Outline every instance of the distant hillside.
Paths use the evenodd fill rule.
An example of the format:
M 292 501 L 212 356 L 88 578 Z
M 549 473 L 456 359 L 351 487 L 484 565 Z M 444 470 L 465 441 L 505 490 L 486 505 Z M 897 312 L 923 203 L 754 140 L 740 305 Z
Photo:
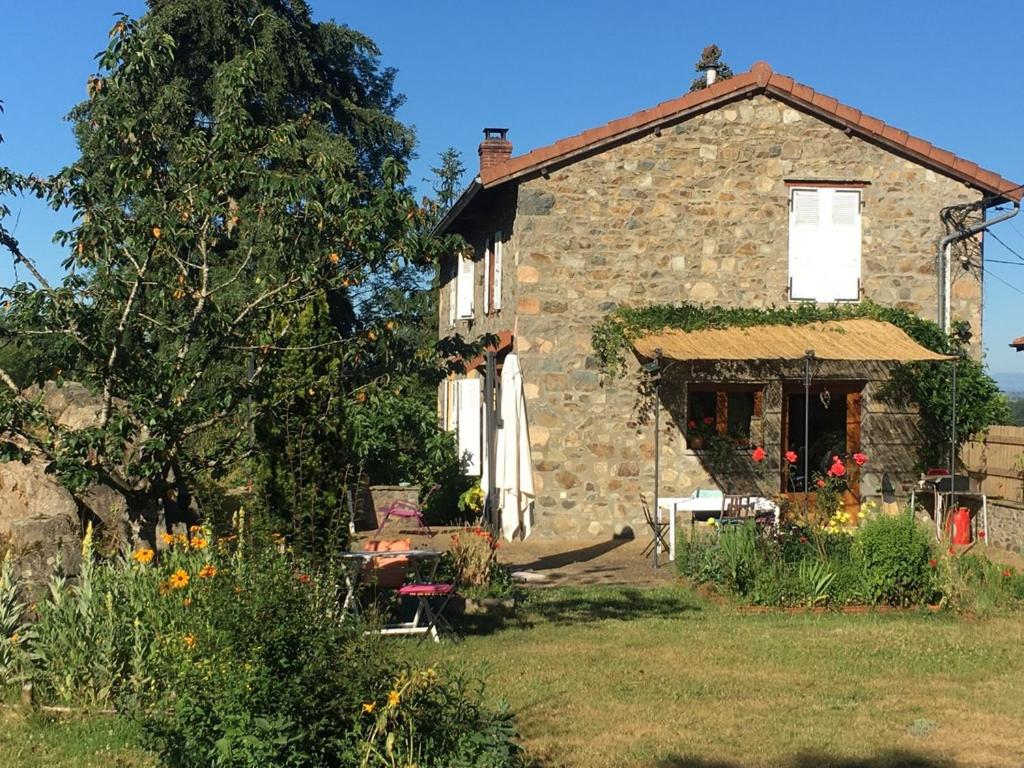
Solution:
M 1013 396 L 1024 397 L 1024 373 L 997 372 L 992 374 L 1002 391 L 1007 394 Z

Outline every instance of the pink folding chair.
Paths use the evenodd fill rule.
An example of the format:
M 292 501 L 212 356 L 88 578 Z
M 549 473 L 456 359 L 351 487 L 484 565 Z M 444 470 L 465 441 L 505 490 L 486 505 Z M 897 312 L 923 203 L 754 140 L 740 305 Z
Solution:
M 397 591 L 397 595 L 401 597 L 412 597 L 418 600 L 416 613 L 409 626 L 410 632 L 418 632 L 423 625 L 423 619 L 428 623 L 421 639 L 429 635 L 436 642 L 440 641 L 438 629 L 440 627 L 450 634 L 454 634 L 454 629 L 444 616 L 444 611 L 455 594 L 455 585 L 451 583 L 411 583 L 401 586 Z M 435 606 L 431 604 L 431 600 L 436 600 Z
M 401 500 L 397 500 L 392 502 L 384 508 L 384 514 L 377 530 L 379 535 L 390 518 L 411 519 L 417 522 L 417 532 L 423 532 L 432 537 L 433 533 L 425 521 L 420 505 Z M 440 485 L 434 485 L 424 499 L 424 503 L 439 489 Z

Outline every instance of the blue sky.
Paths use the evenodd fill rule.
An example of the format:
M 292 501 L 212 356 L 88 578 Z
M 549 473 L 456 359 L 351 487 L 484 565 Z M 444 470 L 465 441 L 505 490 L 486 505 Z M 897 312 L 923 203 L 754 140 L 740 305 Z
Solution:
M 946 0 L 827 2 L 816 0 L 703 2 L 517 1 L 387 0 L 353 3 L 312 0 L 315 17 L 349 24 L 372 37 L 380 46 L 384 64 L 398 68 L 398 89 L 408 97 L 399 117 L 416 127 L 420 145 L 411 180 L 419 184 L 444 147 L 456 146 L 471 172 L 477 167 L 476 149 L 483 126 L 506 126 L 517 154 L 678 95 L 687 90 L 700 49 L 711 41 L 721 46 L 733 70 L 742 71 L 760 58 L 799 81 L 1023 184 L 1024 160 L 1020 136 L 1024 105 L 1019 66 L 1019 35 L 1024 26 L 1024 2 L 984 7 Z M 75 149 L 64 114 L 85 95 L 85 83 L 117 10 L 138 16 L 145 8 L 140 0 L 39 0 L 4 4 L 4 44 L 0 51 L 0 95 L 7 113 L 0 117 L 0 163 L 22 171 L 51 172 L 74 159 Z M 986 278 L 985 339 L 990 370 L 1024 374 L 1024 353 L 1013 353 L 1007 342 L 1024 333 L 1024 261 L 989 238 L 986 256 L 1018 265 L 989 262 Z M 19 200 L 14 205 L 22 245 L 54 274 L 63 255 L 50 241 L 53 231 L 66 223 L 41 207 Z M 1024 256 L 1024 215 L 994 230 L 1009 247 Z M 10 279 L 10 265 L 0 260 L 0 282 Z

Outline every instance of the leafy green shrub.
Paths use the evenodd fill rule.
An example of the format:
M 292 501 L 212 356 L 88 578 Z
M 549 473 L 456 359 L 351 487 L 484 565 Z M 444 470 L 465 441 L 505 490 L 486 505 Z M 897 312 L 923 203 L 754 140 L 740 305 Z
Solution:
M 934 573 L 937 589 L 941 592 L 943 603 L 957 610 L 978 615 L 986 615 L 999 608 L 1024 600 L 1024 574 L 1017 573 L 1015 568 L 993 562 L 984 557 L 975 554 L 956 557 L 944 557 L 937 561 Z
M 930 562 L 933 557 L 930 536 L 909 514 L 894 516 L 880 516 L 866 521 L 856 537 L 856 547 L 864 565 L 867 589 L 872 602 L 903 606 L 923 603 L 932 597 L 933 585 Z
M 514 765 L 519 752 L 510 714 L 481 707 L 479 694 L 469 695 L 462 682 L 449 683 L 430 671 L 418 671 L 396 661 L 378 636 L 363 637 L 363 627 L 341 619 L 336 575 L 327 570 L 316 573 L 272 547 L 253 544 L 243 558 L 234 557 L 189 595 L 188 619 L 162 648 L 160 674 L 170 681 L 154 705 L 142 714 L 144 729 L 171 768 L 197 768 L 210 765 L 247 766 L 450 765 Z M 493 754 L 510 758 L 504 762 L 488 761 Z M 383 728 L 396 736 L 379 740 Z

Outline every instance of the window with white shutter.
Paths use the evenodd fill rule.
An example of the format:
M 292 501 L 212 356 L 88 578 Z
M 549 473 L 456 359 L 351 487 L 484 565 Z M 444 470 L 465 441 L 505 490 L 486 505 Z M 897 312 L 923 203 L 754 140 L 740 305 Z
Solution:
M 500 231 L 496 231 L 493 242 L 493 253 L 492 257 L 493 261 L 492 272 L 493 276 L 492 285 L 492 312 L 499 312 L 501 308 L 502 276 L 503 242 L 503 233 Z
M 461 253 L 458 259 L 456 282 L 456 315 L 458 319 L 472 319 L 474 315 L 474 281 L 475 277 L 474 266 L 471 253 Z
M 855 188 L 795 188 L 791 190 L 789 232 L 789 259 L 790 299 L 821 302 L 856 301 L 860 299 L 861 255 L 861 217 L 860 210 L 861 192 Z
M 493 255 L 493 242 L 489 240 L 485 243 L 483 263 L 484 286 L 483 293 L 483 310 L 485 315 L 490 315 L 493 310 L 493 270 L 494 266 Z

